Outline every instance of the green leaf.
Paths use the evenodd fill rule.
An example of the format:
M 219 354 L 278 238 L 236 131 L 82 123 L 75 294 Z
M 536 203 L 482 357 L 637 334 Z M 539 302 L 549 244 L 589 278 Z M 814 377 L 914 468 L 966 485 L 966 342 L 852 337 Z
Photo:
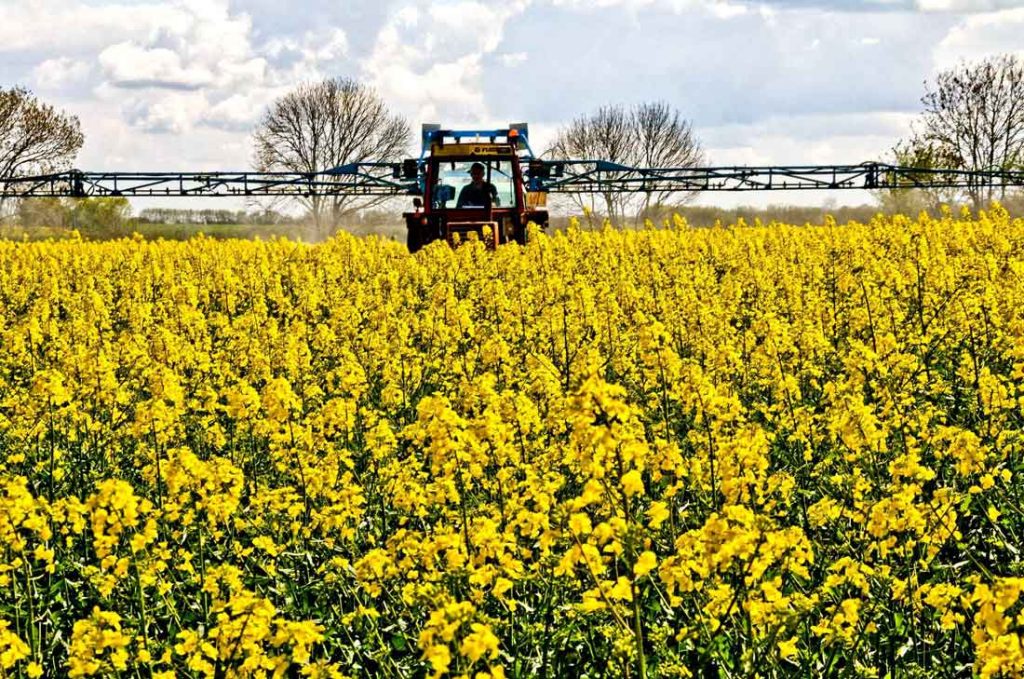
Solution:
M 400 651 L 405 651 L 407 647 L 406 639 L 403 635 L 391 635 L 390 641 L 391 645 L 395 650 Z

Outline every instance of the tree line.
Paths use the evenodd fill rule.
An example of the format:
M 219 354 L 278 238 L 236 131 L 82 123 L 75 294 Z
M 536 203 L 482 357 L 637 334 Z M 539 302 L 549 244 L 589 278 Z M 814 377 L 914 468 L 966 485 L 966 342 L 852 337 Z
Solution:
M 1024 59 L 1011 54 L 956 65 L 926 82 L 921 111 L 908 137 L 897 142 L 883 160 L 910 167 L 979 170 L 1024 170 Z M 398 161 L 410 154 L 413 135 L 410 122 L 390 109 L 373 87 L 350 79 L 336 78 L 300 85 L 269 105 L 252 132 L 253 168 L 260 171 L 315 172 L 350 163 L 378 160 Z M 575 118 L 560 128 L 543 156 L 553 159 L 597 158 L 629 166 L 695 168 L 708 160 L 691 122 L 666 101 L 632 105 L 609 105 Z M 0 91 L 0 176 L 28 176 L 70 169 L 85 140 L 78 118 L 43 102 L 22 86 Z M 275 224 L 290 218 L 281 211 L 286 202 L 298 203 L 316 238 L 326 237 L 364 211 L 385 207 L 389 198 L 321 195 L 263 203 L 257 211 L 144 209 L 136 219 L 143 222 L 226 224 Z M 51 225 L 91 226 L 116 234 L 128 224 L 131 206 L 123 199 L 50 200 L 44 199 L 18 200 L 5 189 L 0 189 L 0 215 L 30 226 L 50 219 Z M 573 207 L 623 225 L 678 208 L 695 197 L 691 191 L 630 194 L 581 193 L 567 196 Z M 877 199 L 885 210 L 912 212 L 949 203 L 968 202 L 977 209 L 995 199 L 1010 200 L 1006 192 L 981 182 L 964 190 L 901 190 L 880 192 Z
M 302 218 L 268 208 L 251 210 L 203 209 L 146 208 L 140 211 L 136 219 L 139 223 L 148 224 L 233 225 L 260 225 L 293 224 L 299 222 Z
M 139 225 L 165 224 L 170 225 L 229 225 L 256 226 L 298 224 L 304 220 L 300 217 L 287 215 L 271 209 L 249 210 L 145 208 L 133 217 L 130 201 L 125 197 L 91 197 L 82 199 L 64 198 L 36 198 L 17 201 L 13 212 L 18 225 L 29 228 L 52 227 L 78 230 L 97 237 L 117 237 L 131 234 Z

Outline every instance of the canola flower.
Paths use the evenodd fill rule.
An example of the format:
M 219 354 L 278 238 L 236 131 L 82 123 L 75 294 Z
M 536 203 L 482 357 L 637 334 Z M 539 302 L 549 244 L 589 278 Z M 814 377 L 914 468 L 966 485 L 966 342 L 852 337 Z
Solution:
M 1024 676 L 1021 472 L 1024 425 L 1024 224 L 998 207 L 987 214 L 878 218 L 869 224 L 794 226 L 773 223 L 692 229 L 681 219 L 639 231 L 579 229 L 489 251 L 473 242 L 453 250 L 439 243 L 412 257 L 397 243 L 341 236 L 316 246 L 270 241 L 0 243 L 0 676 L 309 677 L 419 676 L 485 679 L 511 677 Z

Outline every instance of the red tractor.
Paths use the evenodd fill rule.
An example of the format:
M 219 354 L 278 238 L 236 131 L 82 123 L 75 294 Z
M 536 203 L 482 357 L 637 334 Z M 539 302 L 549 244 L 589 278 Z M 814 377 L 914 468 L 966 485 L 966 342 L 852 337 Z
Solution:
M 490 247 L 509 242 L 526 243 L 528 224 L 533 223 L 542 229 L 547 227 L 546 192 L 528 190 L 529 183 L 524 180 L 524 166 L 528 174 L 537 165 L 529 148 L 526 125 L 514 125 L 502 130 L 470 131 L 441 130 L 439 125 L 423 125 L 423 152 L 420 158 L 406 161 L 402 173 L 408 178 L 418 177 L 421 197 L 414 198 L 415 211 L 404 213 L 408 232 L 408 246 L 412 253 L 436 240 L 445 240 L 452 245 L 471 239 L 480 239 Z

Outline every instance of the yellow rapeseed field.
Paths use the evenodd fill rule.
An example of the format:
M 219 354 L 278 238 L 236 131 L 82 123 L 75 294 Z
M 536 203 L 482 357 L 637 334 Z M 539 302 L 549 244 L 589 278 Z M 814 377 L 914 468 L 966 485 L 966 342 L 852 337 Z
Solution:
M 395 242 L 341 236 L 321 245 L 244 241 L 0 243 L 0 670 L 3 676 L 239 677 L 244 676 L 590 677 L 755 676 L 1023 676 L 1024 507 L 1019 477 L 1024 471 L 1024 224 L 997 208 L 987 214 L 881 218 L 864 225 L 741 225 L 703 230 L 676 223 L 637 231 L 578 229 L 492 252 L 472 243 L 454 250 L 438 243 L 413 257 Z

